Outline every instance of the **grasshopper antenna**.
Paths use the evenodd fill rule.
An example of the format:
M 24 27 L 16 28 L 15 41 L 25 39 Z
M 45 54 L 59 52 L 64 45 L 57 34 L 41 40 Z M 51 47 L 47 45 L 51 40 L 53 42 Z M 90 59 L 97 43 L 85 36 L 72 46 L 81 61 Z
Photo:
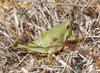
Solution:
M 74 19 L 73 20 L 73 21 L 83 16 L 83 14 L 78 17 Z
M 81 31 L 78 26 L 77 23 L 75 23 L 73 24 L 77 27 L 80 32 L 81 32 Z M 74 21 L 79 18 L 83 16 L 83 14 L 78 17 L 72 20 Z

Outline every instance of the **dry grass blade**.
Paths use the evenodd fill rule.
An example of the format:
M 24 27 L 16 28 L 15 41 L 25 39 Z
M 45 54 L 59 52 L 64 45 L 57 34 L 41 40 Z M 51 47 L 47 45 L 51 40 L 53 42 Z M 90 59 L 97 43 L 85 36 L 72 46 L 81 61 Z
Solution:
M 100 1 L 98 0 L 0 0 L 0 72 L 3 73 L 7 73 L 14 72 L 19 73 L 17 72 L 36 73 L 45 73 L 49 72 L 54 73 L 80 73 L 99 73 L 100 71 L 100 24 Z M 79 38 L 83 36 L 84 35 L 86 35 L 82 41 L 81 40 L 77 47 L 70 45 L 71 44 L 75 45 L 76 45 L 77 41 L 72 42 L 68 42 L 71 43 L 69 44 L 64 43 L 65 45 L 64 51 L 61 51 L 56 54 L 58 55 L 54 55 L 50 57 L 52 61 L 52 64 L 49 66 L 47 66 L 48 62 L 48 58 L 46 57 L 37 56 L 35 53 L 29 53 L 20 49 L 14 47 L 14 45 L 15 47 L 17 42 L 25 44 L 34 40 L 41 36 L 42 29 L 43 30 L 47 30 L 60 23 L 64 22 L 66 18 L 70 18 L 73 10 L 73 17 L 76 18 L 82 15 L 84 15 L 73 22 L 77 23 L 78 27 L 79 27 L 81 32 L 75 27 L 73 25 L 73 30 L 72 37 L 76 37 Z M 73 49 L 69 50 L 68 47 L 65 46 L 68 46 Z M 76 49 L 78 48 L 82 48 L 80 49 Z

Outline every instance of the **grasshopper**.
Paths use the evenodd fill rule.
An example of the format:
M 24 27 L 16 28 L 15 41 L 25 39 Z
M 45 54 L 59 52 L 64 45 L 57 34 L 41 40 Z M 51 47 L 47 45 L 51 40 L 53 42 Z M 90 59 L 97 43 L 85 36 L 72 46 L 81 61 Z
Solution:
M 17 44 L 17 48 L 19 48 L 23 49 L 23 48 L 27 50 L 29 52 L 36 52 L 48 54 L 48 56 L 50 56 L 55 53 L 61 50 L 63 48 L 60 48 L 64 46 L 63 45 L 61 42 L 64 42 L 66 39 L 67 37 L 67 39 L 71 37 L 72 33 L 72 30 L 73 18 L 71 18 L 69 19 L 63 23 L 57 25 L 53 27 L 47 31 L 43 34 L 42 33 L 41 37 L 31 42 L 26 45 L 21 44 Z

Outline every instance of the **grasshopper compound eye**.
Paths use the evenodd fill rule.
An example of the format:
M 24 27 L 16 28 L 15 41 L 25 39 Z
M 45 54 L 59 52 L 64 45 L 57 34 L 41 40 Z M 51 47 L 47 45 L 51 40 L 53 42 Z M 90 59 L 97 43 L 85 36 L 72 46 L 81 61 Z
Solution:
M 67 27 L 67 31 L 69 29 L 69 25 L 67 25 L 66 29 Z

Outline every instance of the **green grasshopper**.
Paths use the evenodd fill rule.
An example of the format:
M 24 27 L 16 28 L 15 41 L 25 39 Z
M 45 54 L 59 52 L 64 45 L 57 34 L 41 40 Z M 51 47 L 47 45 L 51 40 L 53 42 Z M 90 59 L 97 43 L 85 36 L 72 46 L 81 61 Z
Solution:
M 26 45 L 21 44 L 17 44 L 17 48 L 22 48 L 23 49 L 24 48 L 25 49 L 29 52 L 36 52 L 48 54 L 48 56 L 50 56 L 55 53 L 61 50 L 61 49 L 63 49 L 58 47 L 63 47 L 63 44 L 60 42 L 64 42 L 66 39 L 67 37 L 67 39 L 71 37 L 72 33 L 72 28 L 73 18 L 71 18 L 69 19 L 63 23 L 57 25 L 53 27 L 47 31 L 43 34 L 42 34 L 40 38 L 36 39 L 37 40 L 30 42 L 32 43 L 29 43 Z

